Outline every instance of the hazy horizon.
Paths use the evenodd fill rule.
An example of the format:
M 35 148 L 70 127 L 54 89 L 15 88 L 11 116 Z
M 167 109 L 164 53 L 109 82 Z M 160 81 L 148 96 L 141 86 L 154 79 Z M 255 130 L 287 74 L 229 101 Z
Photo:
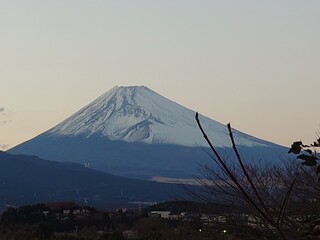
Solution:
M 52 1 L 46 2 L 35 0 L 22 2 L 13 0 L 0 3 L 0 26 L 2 30 L 0 65 L 1 88 L 0 103 L 0 150 L 10 148 L 33 137 L 54 126 L 116 85 L 120 86 L 143 85 L 184 106 L 222 123 L 231 122 L 234 128 L 259 138 L 283 145 L 288 147 L 295 139 L 308 143 L 314 140 L 320 127 L 320 114 L 317 96 L 320 87 L 318 63 L 320 59 L 320 30 L 317 25 L 320 20 L 320 1 L 270 1 L 260 2 L 251 0 L 243 1 L 145 1 Z

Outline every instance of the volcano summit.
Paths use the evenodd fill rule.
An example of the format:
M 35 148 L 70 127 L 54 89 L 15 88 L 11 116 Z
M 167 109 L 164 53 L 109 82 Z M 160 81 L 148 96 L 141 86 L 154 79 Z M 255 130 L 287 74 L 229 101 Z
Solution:
M 196 113 L 160 95 L 144 86 L 122 87 L 116 86 L 59 124 L 36 137 L 13 148 L 8 152 L 36 155 L 49 160 L 75 162 L 106 172 L 117 175 L 147 179 L 151 179 L 155 177 L 188 178 L 197 173 L 199 165 L 212 164 L 204 150 L 207 146 L 198 128 L 194 117 Z M 234 130 L 234 134 L 238 147 L 244 156 L 257 159 L 275 157 L 284 152 L 285 148 Z M 201 120 L 203 125 L 215 146 L 226 153 L 230 152 L 230 142 L 226 126 L 218 122 L 202 116 Z

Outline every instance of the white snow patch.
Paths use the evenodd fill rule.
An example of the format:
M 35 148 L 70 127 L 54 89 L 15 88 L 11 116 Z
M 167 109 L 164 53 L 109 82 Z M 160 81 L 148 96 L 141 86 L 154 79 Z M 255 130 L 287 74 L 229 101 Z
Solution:
M 142 142 L 151 144 L 173 144 L 192 147 L 195 146 L 208 146 L 204 140 L 195 120 L 195 112 L 188 109 L 164 97 L 145 87 L 133 86 L 135 87 L 115 87 L 110 90 L 53 128 L 49 130 L 49 133 L 63 135 L 84 135 L 88 137 L 93 134 L 100 134 L 105 136 L 112 140 L 121 140 L 129 142 Z M 229 147 L 231 145 L 226 126 L 218 122 L 205 117 L 200 117 L 202 124 L 215 146 L 220 147 Z M 261 140 L 242 133 L 235 130 L 234 133 L 236 140 L 238 146 L 264 146 L 268 143 Z

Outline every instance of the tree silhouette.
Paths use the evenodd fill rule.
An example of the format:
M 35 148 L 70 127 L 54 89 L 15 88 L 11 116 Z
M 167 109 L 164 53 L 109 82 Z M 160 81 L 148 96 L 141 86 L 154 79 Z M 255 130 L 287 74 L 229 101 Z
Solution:
M 291 147 L 288 152 L 297 155 L 297 159 L 302 160 L 301 164 L 310 167 L 315 167 L 318 178 L 317 180 L 319 183 L 320 179 L 319 173 L 320 174 L 319 154 L 316 149 L 320 147 L 320 138 L 319 138 L 313 143 L 308 145 L 304 145 L 302 141 L 296 141 L 292 143 Z
M 259 166 L 248 166 L 243 160 L 237 148 L 230 123 L 227 126 L 232 147 L 236 157 L 235 161 L 231 163 L 219 153 L 207 135 L 201 124 L 198 112 L 195 116 L 199 128 L 202 133 L 212 152 L 210 155 L 219 168 L 221 174 L 209 167 L 204 167 L 204 172 L 205 180 L 197 178 L 199 182 L 205 189 L 207 193 L 218 192 L 227 195 L 229 200 L 236 204 L 239 202 L 244 201 L 255 213 L 254 217 L 258 220 L 263 231 L 269 230 L 272 235 L 271 239 L 281 238 L 282 240 L 291 239 L 297 228 L 293 220 L 286 215 L 286 212 L 293 188 L 298 179 L 299 173 L 294 174 L 288 184 L 281 184 L 283 176 L 281 170 L 270 167 L 262 168 Z M 274 233 L 277 233 L 275 237 Z

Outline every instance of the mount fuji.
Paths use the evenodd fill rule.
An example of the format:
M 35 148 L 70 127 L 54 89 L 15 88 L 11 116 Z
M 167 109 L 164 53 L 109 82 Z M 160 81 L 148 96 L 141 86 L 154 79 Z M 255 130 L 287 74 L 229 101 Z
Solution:
M 59 124 L 45 132 L 9 150 L 10 153 L 36 155 L 45 159 L 66 162 L 76 162 L 98 170 L 116 175 L 143 179 L 182 178 L 190 178 L 198 173 L 200 165 L 213 164 L 206 152 L 208 146 L 196 124 L 195 117 L 195 112 L 176 103 L 143 86 L 121 87 L 116 86 Z M 287 150 L 283 147 L 254 137 L 234 129 L 234 136 L 238 147 L 243 157 L 251 161 L 252 159 L 268 161 L 276 164 L 279 159 Z M 231 145 L 226 126 L 214 120 L 201 116 L 201 123 L 214 144 L 218 149 L 229 156 L 231 151 Z

